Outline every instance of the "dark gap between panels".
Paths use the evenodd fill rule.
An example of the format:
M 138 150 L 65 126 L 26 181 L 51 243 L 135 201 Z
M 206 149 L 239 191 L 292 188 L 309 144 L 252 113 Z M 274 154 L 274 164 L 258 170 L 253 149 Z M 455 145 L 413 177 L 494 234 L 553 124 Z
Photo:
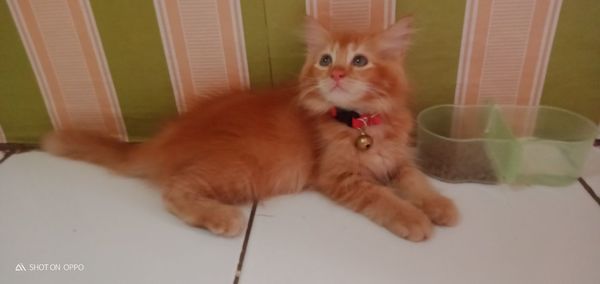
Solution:
M 240 254 L 235 276 L 233 283 L 238 284 L 241 274 L 247 247 L 251 232 L 257 206 L 257 202 L 254 202 L 252 207 L 247 226 L 246 232 L 244 238 L 243 245 Z
M 580 177 L 578 180 L 579 182 L 592 198 L 592 200 L 593 198 L 600 207 L 600 198 L 592 188 L 584 179 Z
M 25 152 L 38 148 L 38 145 L 34 144 L 11 143 L 10 143 L 0 143 L 0 150 L 3 154 L 0 158 L 0 163 L 4 162 L 6 160 L 11 156 L 14 154 L 18 153 Z
M 14 154 L 14 150 L 6 149 L 8 150 L 0 150 L 1 153 L 2 151 L 2 156 L 0 156 L 0 163 L 4 162 L 6 160 L 13 154 Z

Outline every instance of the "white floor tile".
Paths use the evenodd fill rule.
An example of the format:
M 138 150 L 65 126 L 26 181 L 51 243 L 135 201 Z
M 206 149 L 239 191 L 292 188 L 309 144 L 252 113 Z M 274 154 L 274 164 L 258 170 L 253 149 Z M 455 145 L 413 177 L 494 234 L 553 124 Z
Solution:
M 412 243 L 398 238 L 364 218 L 335 205 L 316 193 L 306 193 L 274 199 L 259 206 L 253 226 L 240 283 L 244 284 L 295 283 L 412 283 L 458 283 L 463 284 L 478 283 L 563 283 L 596 284 L 600 278 L 600 245 L 600 208 L 581 187 L 578 183 L 566 188 L 552 188 L 536 187 L 513 189 L 503 186 L 488 186 L 469 184 L 452 185 L 434 181 L 438 188 L 456 201 L 462 213 L 461 223 L 456 228 L 438 228 L 432 239 L 423 243 Z
M 243 238 L 227 239 L 214 236 L 203 230 L 188 227 L 163 209 L 159 193 L 150 186 L 139 180 L 115 176 L 103 169 L 85 163 L 62 160 L 37 151 L 13 156 L 0 165 L 0 283 L 232 283 L 235 273 Z M 15 268 L 20 263 L 29 270 L 31 264 L 59 264 L 63 271 L 36 271 L 16 272 Z M 66 272 L 63 264 L 84 264 L 84 270 L 80 272 Z

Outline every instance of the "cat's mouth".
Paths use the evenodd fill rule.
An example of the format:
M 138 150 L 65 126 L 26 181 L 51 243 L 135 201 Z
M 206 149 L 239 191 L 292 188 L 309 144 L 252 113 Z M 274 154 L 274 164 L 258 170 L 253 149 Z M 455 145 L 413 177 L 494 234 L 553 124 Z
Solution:
M 344 82 L 340 80 L 341 81 L 335 81 L 331 80 L 333 81 L 328 82 L 330 86 L 329 91 L 330 92 L 334 92 L 334 91 L 347 93 L 348 92 L 349 92 L 348 86 L 344 86 Z
M 347 90 L 343 88 L 340 84 L 336 83 L 335 85 L 331 87 L 329 91 L 332 92 L 336 90 L 343 91 L 343 92 L 347 92 Z
M 321 95 L 329 102 L 337 106 L 346 107 L 351 107 L 350 105 L 354 103 L 360 96 L 357 95 L 361 92 L 357 89 L 357 85 L 351 81 L 345 81 L 340 80 L 336 82 L 333 80 L 324 80 L 320 82 L 319 87 Z

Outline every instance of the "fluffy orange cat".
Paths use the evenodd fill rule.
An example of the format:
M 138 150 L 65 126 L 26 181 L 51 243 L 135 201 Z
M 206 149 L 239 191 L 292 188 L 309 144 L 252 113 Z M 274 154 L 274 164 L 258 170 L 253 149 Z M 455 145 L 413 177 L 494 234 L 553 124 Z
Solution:
M 189 225 L 205 228 L 218 235 L 237 236 L 244 230 L 246 219 L 236 205 L 309 189 L 318 191 L 334 201 L 365 216 L 397 235 L 412 241 L 426 240 L 432 233 L 433 224 L 449 226 L 456 224 L 459 215 L 452 201 L 436 192 L 415 165 L 408 144 L 413 125 L 412 116 L 407 106 L 407 90 L 403 62 L 412 31 L 410 18 L 404 18 L 383 32 L 374 34 L 333 33 L 326 30 L 313 20 L 307 19 L 306 30 L 307 57 L 299 78 L 298 87 L 273 89 L 263 93 L 256 91 L 229 92 L 201 100 L 191 109 L 167 125 L 153 138 L 142 144 L 129 144 L 104 136 L 82 131 L 59 131 L 46 136 L 42 142 L 43 149 L 54 154 L 102 165 L 122 174 L 146 178 L 159 186 L 167 209 Z

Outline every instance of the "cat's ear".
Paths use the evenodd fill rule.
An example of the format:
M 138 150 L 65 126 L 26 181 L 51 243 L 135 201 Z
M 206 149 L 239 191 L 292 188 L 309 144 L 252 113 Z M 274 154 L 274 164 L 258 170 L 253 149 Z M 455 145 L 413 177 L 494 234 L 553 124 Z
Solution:
M 413 24 L 414 20 L 412 16 L 405 16 L 379 34 L 378 38 L 378 46 L 381 53 L 386 56 L 397 57 L 403 57 L 411 43 L 412 34 L 414 33 Z
M 313 53 L 318 51 L 324 48 L 330 42 L 331 38 L 330 34 L 324 27 L 319 24 L 317 20 L 307 16 L 305 17 L 304 32 L 304 38 L 307 49 L 309 53 Z

